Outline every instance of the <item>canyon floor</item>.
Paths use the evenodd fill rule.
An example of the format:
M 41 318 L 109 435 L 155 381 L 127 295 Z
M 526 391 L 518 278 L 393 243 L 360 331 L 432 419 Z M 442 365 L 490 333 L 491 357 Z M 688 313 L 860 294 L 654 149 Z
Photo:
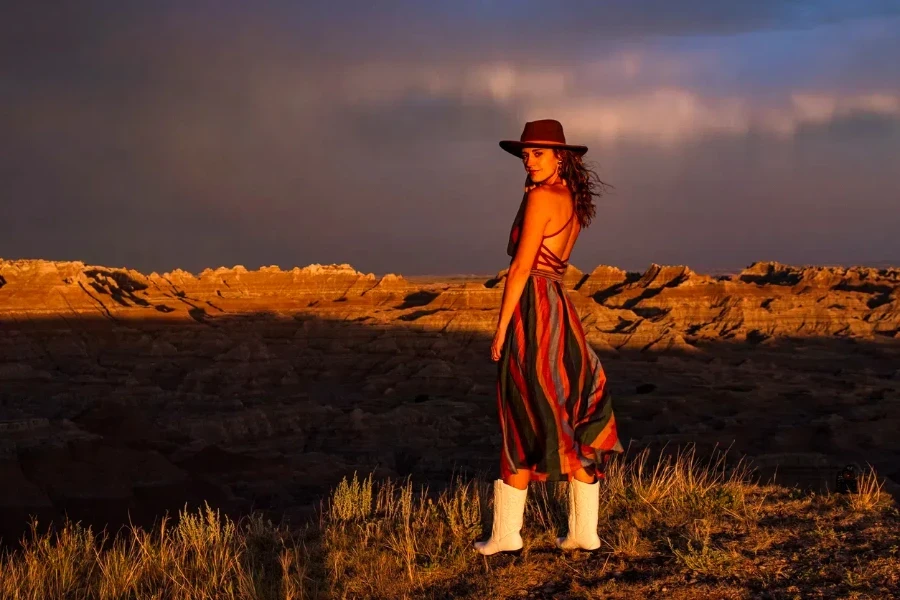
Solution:
M 96 525 L 149 524 L 165 512 L 206 502 L 233 515 L 257 510 L 294 524 L 313 517 L 322 497 L 353 472 L 404 478 L 440 490 L 458 474 L 487 480 L 496 477 L 499 443 L 490 346 L 505 277 L 409 278 L 359 273 L 349 265 L 208 269 L 196 275 L 182 271 L 148 275 L 129 269 L 37 260 L 0 260 L 0 534 L 6 542 L 21 535 L 31 514 L 43 522 L 67 517 Z M 653 266 L 637 274 L 602 265 L 586 274 L 571 266 L 564 282 L 609 378 L 621 439 L 630 451 L 694 444 L 700 454 L 726 448 L 731 461 L 747 460 L 761 480 L 821 491 L 832 490 L 839 470 L 848 463 L 873 466 L 890 494 L 900 495 L 900 269 L 801 267 L 758 262 L 735 275 L 710 277 L 683 267 Z

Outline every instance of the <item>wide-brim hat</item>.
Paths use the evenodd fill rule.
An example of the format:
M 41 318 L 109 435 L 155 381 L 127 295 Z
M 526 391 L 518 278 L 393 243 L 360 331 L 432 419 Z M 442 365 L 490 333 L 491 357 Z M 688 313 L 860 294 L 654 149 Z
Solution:
M 516 156 L 521 156 L 522 149 L 526 147 L 537 147 L 569 150 L 578 155 L 586 154 L 588 147 L 580 145 L 567 144 L 562 125 L 557 120 L 545 119 L 526 123 L 519 141 L 505 140 L 499 142 L 500 147 L 506 151 Z

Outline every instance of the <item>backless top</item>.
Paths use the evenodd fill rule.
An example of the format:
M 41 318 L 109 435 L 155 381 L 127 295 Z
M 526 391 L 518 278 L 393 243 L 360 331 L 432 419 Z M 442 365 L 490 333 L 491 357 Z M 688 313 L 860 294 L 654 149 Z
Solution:
M 575 215 L 574 209 L 572 214 L 563 226 L 554 233 L 542 236 L 542 241 L 531 268 L 531 274 L 542 276 L 555 280 L 561 281 L 569 262 L 561 259 L 552 251 L 544 245 L 544 240 L 555 236 L 565 230 Z M 508 255 L 514 257 L 521 233 L 522 220 L 524 216 L 524 202 L 513 224 L 508 247 Z M 549 267 L 549 271 L 538 268 L 541 266 Z

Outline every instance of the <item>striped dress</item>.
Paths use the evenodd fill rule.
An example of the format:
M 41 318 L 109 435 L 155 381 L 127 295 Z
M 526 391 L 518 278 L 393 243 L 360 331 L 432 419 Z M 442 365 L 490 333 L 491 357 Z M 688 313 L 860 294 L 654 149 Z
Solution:
M 596 354 L 586 341 L 580 318 L 561 281 L 567 265 L 541 243 L 541 247 L 508 327 L 498 366 L 497 395 L 499 419 L 502 435 L 501 476 L 505 478 L 522 470 L 531 471 L 531 480 L 544 481 L 566 480 L 567 476 L 583 467 L 601 477 L 606 464 L 613 454 L 624 452 L 618 436 L 605 374 Z M 518 216 L 510 238 L 510 254 L 514 255 L 520 231 Z M 561 230 L 544 238 L 553 237 L 568 226 L 568 221 Z

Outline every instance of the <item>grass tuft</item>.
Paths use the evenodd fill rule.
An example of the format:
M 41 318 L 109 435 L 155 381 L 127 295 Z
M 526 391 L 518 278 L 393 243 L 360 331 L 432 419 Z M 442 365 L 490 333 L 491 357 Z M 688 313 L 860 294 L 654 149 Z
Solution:
M 861 474 L 858 479 L 856 492 L 848 494 L 849 505 L 855 510 L 861 512 L 865 512 L 873 510 L 881 503 L 882 497 L 882 490 L 884 483 L 879 481 L 874 469 L 870 464 L 869 469 Z

